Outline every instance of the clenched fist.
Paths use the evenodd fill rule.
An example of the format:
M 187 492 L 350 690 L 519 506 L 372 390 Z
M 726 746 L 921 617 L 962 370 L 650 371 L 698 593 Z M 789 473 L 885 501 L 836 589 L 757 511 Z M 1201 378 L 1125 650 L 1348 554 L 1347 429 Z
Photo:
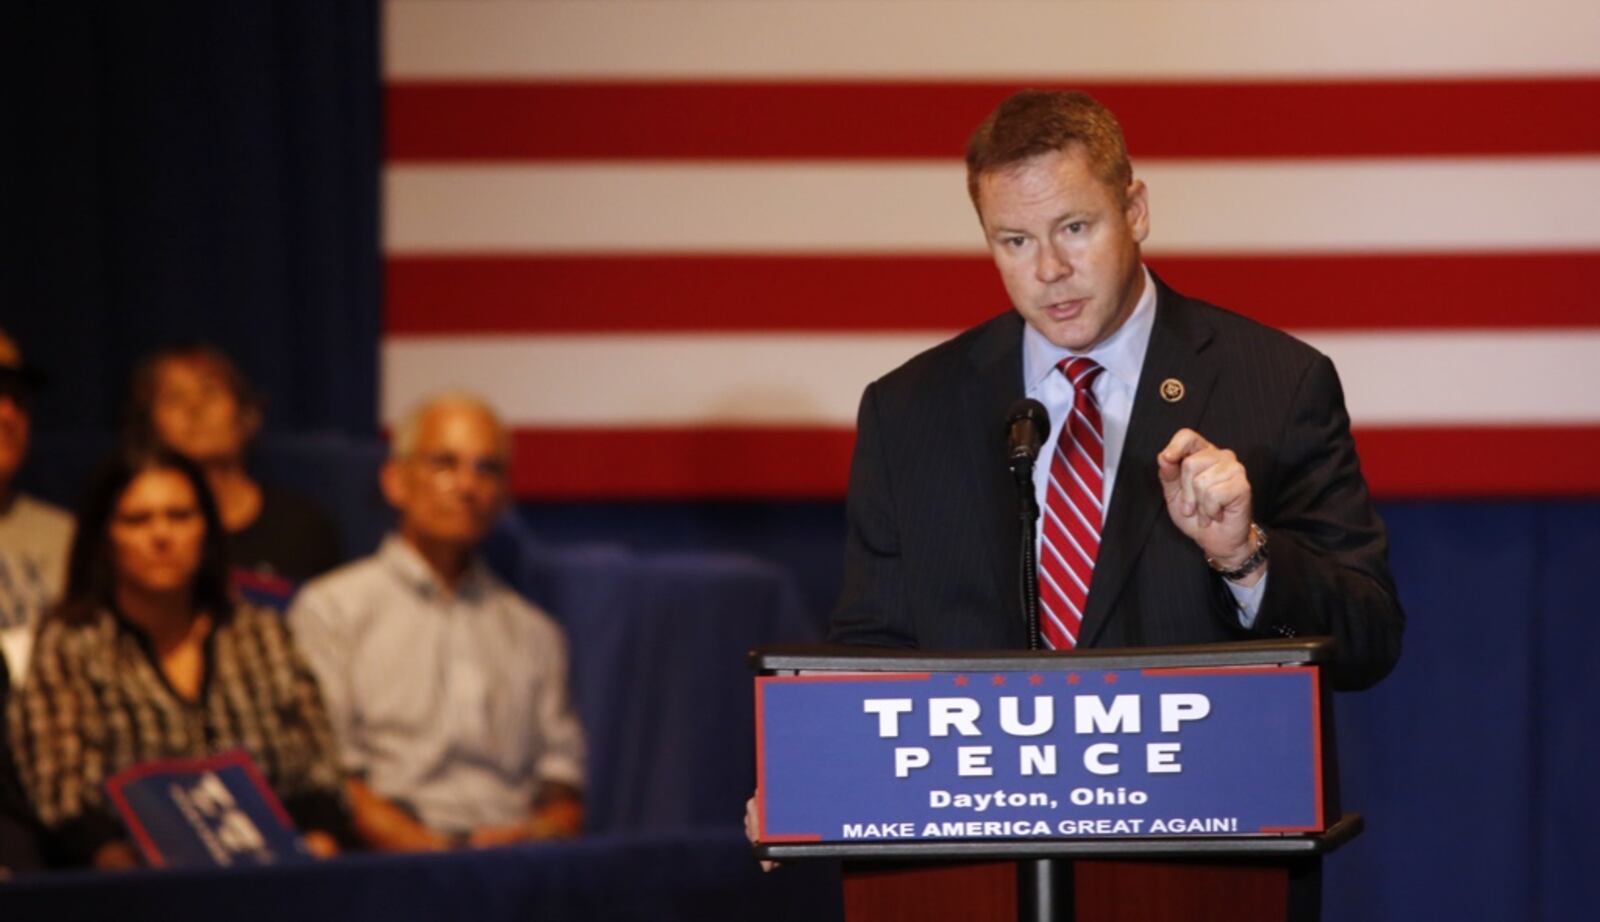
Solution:
M 1234 569 L 1241 565 L 1255 550 L 1250 527 L 1252 520 L 1252 493 L 1246 470 L 1233 451 L 1217 447 L 1195 431 L 1186 428 L 1178 431 L 1157 457 L 1158 473 L 1167 510 L 1173 523 L 1222 569 Z M 1249 586 L 1259 581 L 1266 570 L 1260 569 L 1239 580 L 1240 585 Z

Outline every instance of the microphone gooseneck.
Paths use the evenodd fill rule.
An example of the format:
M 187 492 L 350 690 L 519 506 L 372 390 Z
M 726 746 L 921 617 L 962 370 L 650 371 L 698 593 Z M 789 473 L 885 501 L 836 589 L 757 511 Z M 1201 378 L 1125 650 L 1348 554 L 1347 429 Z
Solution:
M 1018 490 L 1019 532 L 1019 590 L 1030 650 L 1040 650 L 1042 646 L 1039 624 L 1038 573 L 1036 554 L 1036 531 L 1039 509 L 1034 490 L 1033 476 L 1034 464 L 1043 443 L 1050 433 L 1050 421 L 1046 408 L 1037 400 L 1025 398 L 1012 405 L 1006 420 L 1007 460 Z

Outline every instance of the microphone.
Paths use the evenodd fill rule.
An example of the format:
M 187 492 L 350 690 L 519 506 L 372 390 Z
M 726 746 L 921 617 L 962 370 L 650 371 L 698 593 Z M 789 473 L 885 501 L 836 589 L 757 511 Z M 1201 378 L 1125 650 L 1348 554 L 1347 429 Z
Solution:
M 1037 457 L 1043 442 L 1051 431 L 1047 409 L 1039 401 L 1029 398 L 1024 398 L 1013 404 L 1008 414 L 1006 426 L 1008 459 L 1013 470 L 1017 470 L 1019 462 L 1025 462 L 1031 475 L 1032 464 Z
M 1019 592 L 1030 650 L 1040 650 L 1043 646 L 1039 625 L 1038 570 L 1036 555 L 1036 527 L 1040 509 L 1035 497 L 1033 476 L 1034 464 L 1043 443 L 1050 433 L 1050 422 L 1047 409 L 1037 400 L 1024 398 L 1013 404 L 1008 413 L 1006 428 L 1008 461 L 1018 491 L 1018 510 L 1020 517 L 1018 570 Z

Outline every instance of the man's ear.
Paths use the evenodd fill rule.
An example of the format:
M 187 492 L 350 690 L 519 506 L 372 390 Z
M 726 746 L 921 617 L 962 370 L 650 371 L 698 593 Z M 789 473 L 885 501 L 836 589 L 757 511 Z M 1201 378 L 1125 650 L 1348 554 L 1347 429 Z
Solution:
M 1135 179 L 1128 187 L 1125 199 L 1125 214 L 1135 242 L 1143 243 L 1148 236 L 1150 219 L 1147 187 L 1142 180 Z
M 380 486 L 385 498 L 391 506 L 397 509 L 403 509 L 408 495 L 408 491 L 401 460 L 391 458 L 385 461 L 380 471 Z

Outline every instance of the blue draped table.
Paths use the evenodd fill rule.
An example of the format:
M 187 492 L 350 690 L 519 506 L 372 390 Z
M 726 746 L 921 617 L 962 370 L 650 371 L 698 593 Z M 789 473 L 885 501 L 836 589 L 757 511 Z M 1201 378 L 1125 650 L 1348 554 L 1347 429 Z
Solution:
M 67 872 L 35 875 L 0 884 L 0 920 L 84 920 L 271 920 L 372 919 L 386 922 L 443 919 L 485 922 L 537 920 L 630 920 L 706 922 L 750 920 L 824 922 L 841 918 L 838 867 L 827 864 L 795 864 L 763 875 L 738 829 L 596 837 L 568 842 L 426 855 L 355 855 L 263 869 L 157 870 L 115 873 Z

